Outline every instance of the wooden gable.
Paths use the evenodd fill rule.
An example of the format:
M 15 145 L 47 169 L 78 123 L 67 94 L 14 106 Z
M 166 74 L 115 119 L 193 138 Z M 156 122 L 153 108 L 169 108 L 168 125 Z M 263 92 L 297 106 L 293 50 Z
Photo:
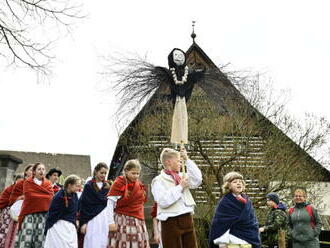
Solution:
M 212 79 L 212 81 L 199 82 L 194 88 L 191 98 L 187 104 L 189 117 L 189 138 L 191 143 L 188 147 L 190 157 L 198 163 L 208 177 L 207 180 L 213 185 L 211 190 L 216 198 L 220 196 L 220 186 L 223 174 L 234 169 L 246 175 L 249 195 L 257 202 L 263 200 L 270 181 L 280 180 L 295 167 L 303 172 L 310 175 L 310 179 L 325 181 L 330 181 L 330 173 L 304 151 L 253 107 L 248 102 L 229 80 L 216 66 L 201 48 L 194 42 L 187 52 L 187 65 L 195 69 L 213 69 L 219 71 L 219 78 Z M 173 146 L 170 142 L 170 134 L 173 106 L 169 96 L 169 88 L 166 84 L 162 84 L 136 117 L 121 135 L 111 164 L 110 177 L 114 178 L 119 175 L 125 161 L 131 158 L 138 158 L 144 166 L 143 173 L 143 180 L 147 183 L 158 174 L 161 167 L 159 163 L 159 155 L 163 147 Z M 209 200 L 204 186 L 195 192 L 198 202 L 205 202 Z M 279 167 L 283 171 L 276 177 L 271 173 L 278 173 Z M 299 176 L 291 178 L 299 181 Z M 222 170 L 213 170 L 213 166 Z

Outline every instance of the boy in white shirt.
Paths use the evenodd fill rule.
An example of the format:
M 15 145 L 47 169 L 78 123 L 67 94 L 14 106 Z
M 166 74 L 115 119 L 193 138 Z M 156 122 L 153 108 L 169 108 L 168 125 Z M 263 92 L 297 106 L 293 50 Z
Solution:
M 161 221 L 161 236 L 163 248 L 197 248 L 197 244 L 192 215 L 196 204 L 191 194 L 189 189 L 194 189 L 201 185 L 202 181 L 202 175 L 200 170 L 194 162 L 188 159 L 186 150 L 183 147 L 180 152 L 166 147 L 162 152 L 160 158 L 164 168 L 158 176 L 153 179 L 151 187 L 152 193 L 156 202 L 158 203 L 157 214 L 157 219 Z M 182 165 L 181 159 L 185 161 L 187 170 L 187 175 L 183 176 L 180 172 Z

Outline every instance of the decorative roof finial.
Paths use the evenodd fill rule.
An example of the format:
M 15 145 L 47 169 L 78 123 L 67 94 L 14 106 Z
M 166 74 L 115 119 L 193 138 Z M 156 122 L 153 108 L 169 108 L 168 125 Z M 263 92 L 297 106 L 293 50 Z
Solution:
M 193 40 L 193 43 L 195 43 L 196 33 L 195 35 L 194 29 L 196 21 L 192 21 L 192 31 L 193 29 L 191 36 Z

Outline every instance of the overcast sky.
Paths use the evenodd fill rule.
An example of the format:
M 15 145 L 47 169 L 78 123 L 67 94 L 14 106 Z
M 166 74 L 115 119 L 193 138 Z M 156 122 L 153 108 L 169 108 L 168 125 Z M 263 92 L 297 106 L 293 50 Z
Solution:
M 328 1 L 206 1 L 134 1 L 84 0 L 84 10 L 89 14 L 85 20 L 78 20 L 70 35 L 62 36 L 53 51 L 57 58 L 54 65 L 53 74 L 48 83 L 37 83 L 35 74 L 28 70 L 6 67 L 4 61 L 0 59 L 0 149 L 39 152 L 81 154 L 90 154 L 93 167 L 98 161 L 110 162 L 118 137 L 113 116 L 117 100 L 112 92 L 104 90 L 106 84 L 100 80 L 98 72 L 102 71 L 99 56 L 111 54 L 115 51 L 130 52 L 147 55 L 148 60 L 156 65 L 167 66 L 167 55 L 175 46 L 187 50 L 191 44 L 191 21 L 196 20 L 196 42 L 217 65 L 230 63 L 234 69 L 265 73 L 273 79 L 275 88 L 280 89 L 285 88 L 291 90 L 291 96 L 288 106 L 289 110 L 299 117 L 305 112 L 312 112 L 330 119 L 329 100 L 329 78 L 328 71 L 330 55 L 330 18 Z

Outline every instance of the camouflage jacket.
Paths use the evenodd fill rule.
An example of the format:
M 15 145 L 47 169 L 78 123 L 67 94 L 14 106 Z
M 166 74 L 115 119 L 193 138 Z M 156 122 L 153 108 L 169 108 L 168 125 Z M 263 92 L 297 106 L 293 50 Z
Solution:
M 274 208 L 268 213 L 265 225 L 265 233 L 266 238 L 265 238 L 268 245 L 273 245 L 278 243 L 278 230 L 283 229 L 281 230 L 286 230 L 287 228 L 287 221 L 288 217 L 287 214 L 283 208 Z

